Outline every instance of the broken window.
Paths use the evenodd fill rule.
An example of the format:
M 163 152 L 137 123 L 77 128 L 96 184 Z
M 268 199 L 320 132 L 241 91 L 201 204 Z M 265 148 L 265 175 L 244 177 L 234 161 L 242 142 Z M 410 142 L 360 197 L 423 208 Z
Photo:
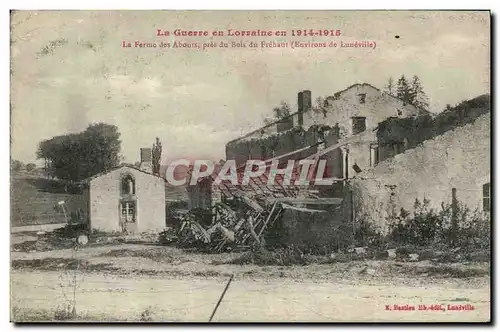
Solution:
M 366 117 L 352 117 L 352 134 L 354 135 L 365 131 L 366 129 Z
M 491 205 L 490 188 L 490 183 L 487 183 L 483 185 L 483 211 L 486 212 L 490 212 Z
M 366 93 L 360 93 L 362 94 L 358 94 L 358 99 L 360 104 L 364 104 L 366 101 Z
M 133 176 L 129 174 L 128 174 L 124 176 L 123 175 L 121 182 L 121 194 L 124 195 L 135 195 L 135 180 Z

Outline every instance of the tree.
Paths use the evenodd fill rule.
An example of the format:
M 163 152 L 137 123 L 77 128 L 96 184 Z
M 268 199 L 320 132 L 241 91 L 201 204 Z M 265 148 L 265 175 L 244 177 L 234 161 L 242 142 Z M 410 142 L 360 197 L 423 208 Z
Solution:
M 273 118 L 268 118 L 264 119 L 265 124 L 267 125 L 283 119 L 287 117 L 291 114 L 290 107 L 285 101 L 281 101 L 280 106 L 274 107 L 273 110 Z
M 414 75 L 412 79 L 411 85 L 410 88 L 410 103 L 415 106 L 419 107 L 423 109 L 427 109 L 429 106 L 428 98 L 423 89 L 422 83 L 417 75 Z
M 317 97 L 314 105 L 312 108 L 313 112 L 317 113 L 321 113 L 326 117 L 328 110 L 328 102 L 322 97 Z
M 402 75 L 398 80 L 396 88 L 396 97 L 402 100 L 405 105 L 409 104 L 426 110 L 429 106 L 428 97 L 424 91 L 423 86 L 418 76 L 414 75 L 410 83 L 403 74 Z M 392 88 L 392 78 L 389 78 L 389 82 L 385 88 L 387 93 L 392 94 L 389 92 Z
M 152 168 L 153 174 L 159 175 L 160 171 L 160 166 L 162 151 L 162 145 L 158 137 L 156 139 L 156 143 L 153 144 L 152 151 Z
M 277 120 L 280 120 L 290 115 L 290 106 L 284 101 L 282 101 L 279 107 L 275 107 L 273 110 L 274 116 Z
M 12 159 L 11 160 L 11 170 L 15 172 L 16 172 L 20 171 L 23 167 L 24 166 L 22 162 L 18 160 Z
M 57 136 L 39 143 L 37 154 L 37 158 L 44 158 L 49 171 L 53 177 L 71 181 L 78 181 L 83 179 L 89 177 L 118 165 L 120 161 L 119 153 L 121 148 L 120 134 L 116 126 L 103 123 L 98 123 L 89 125 L 86 130 L 80 133 Z
M 26 170 L 29 172 L 31 172 L 36 168 L 36 164 L 32 163 L 28 163 L 26 166 Z
M 411 87 L 404 75 L 402 75 L 398 80 L 397 84 L 396 97 L 401 100 L 402 100 L 405 105 L 407 104 L 411 104 Z
M 121 159 L 120 154 L 121 147 L 120 134 L 116 126 L 103 123 L 97 123 L 89 126 L 83 133 L 83 137 L 81 149 L 88 161 L 86 164 L 85 176 L 91 176 L 103 171 L 119 165 Z
M 394 85 L 394 81 L 392 77 L 393 76 L 389 77 L 387 85 L 384 88 L 386 93 L 390 95 L 394 95 L 394 91 L 395 87 Z

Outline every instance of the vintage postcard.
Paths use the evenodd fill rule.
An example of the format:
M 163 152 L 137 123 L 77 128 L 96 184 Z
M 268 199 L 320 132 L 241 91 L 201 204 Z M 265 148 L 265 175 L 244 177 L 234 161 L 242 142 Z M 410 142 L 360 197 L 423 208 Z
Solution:
M 19 11 L 11 11 L 11 170 L 10 316 L 12 322 L 367 322 L 490 322 L 491 318 L 491 166 L 491 13 L 487 11 L 137 11 Z

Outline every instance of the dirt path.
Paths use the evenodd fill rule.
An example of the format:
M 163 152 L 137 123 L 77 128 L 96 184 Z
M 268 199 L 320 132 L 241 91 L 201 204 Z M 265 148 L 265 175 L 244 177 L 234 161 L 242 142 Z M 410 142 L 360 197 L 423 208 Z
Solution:
M 295 282 L 288 279 L 267 281 L 243 279 L 237 274 L 213 321 L 336 321 L 462 321 L 489 321 L 489 287 L 467 288 L 451 284 L 422 287 L 394 286 L 372 284 L 356 285 L 327 282 Z M 149 308 L 153 321 L 207 321 L 225 285 L 227 278 L 188 278 L 178 279 L 142 276 L 122 276 L 98 274 L 86 274 L 77 294 L 77 307 L 79 314 L 95 319 L 110 320 L 140 320 L 143 312 Z M 58 272 L 41 272 L 13 271 L 11 275 L 11 307 L 18 312 L 42 311 L 53 312 L 63 301 Z M 415 306 L 417 310 L 419 304 L 440 304 L 446 305 L 471 304 L 476 308 L 471 311 L 387 311 L 386 304 L 392 308 L 394 304 Z
M 45 224 L 33 225 L 21 226 L 11 227 L 11 234 L 26 232 L 36 232 L 40 231 L 47 232 L 52 231 L 56 229 L 61 228 L 67 225 L 66 223 L 55 223 L 53 224 Z
M 14 270 L 25 269 L 39 271 L 59 271 L 76 258 L 81 262 L 86 273 L 108 273 L 118 275 L 152 275 L 160 277 L 181 278 L 219 277 L 226 278 L 232 274 L 251 279 L 279 280 L 288 279 L 299 281 L 309 281 L 328 282 L 354 285 L 374 283 L 381 285 L 396 285 L 412 287 L 425 287 L 429 285 L 453 286 L 465 288 L 475 288 L 488 287 L 490 266 L 487 262 L 435 263 L 429 261 L 411 262 L 398 262 L 390 260 L 360 260 L 325 264 L 315 263 L 287 266 L 244 264 L 228 263 L 240 257 L 241 253 L 206 254 L 196 253 L 188 253 L 178 248 L 140 244 L 120 244 L 88 247 L 75 253 L 72 249 L 63 249 L 47 251 L 11 251 L 11 263 Z

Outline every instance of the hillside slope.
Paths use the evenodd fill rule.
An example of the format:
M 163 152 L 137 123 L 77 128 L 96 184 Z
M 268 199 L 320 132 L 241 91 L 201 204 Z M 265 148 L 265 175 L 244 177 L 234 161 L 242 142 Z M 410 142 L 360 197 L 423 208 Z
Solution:
M 62 192 L 54 192 L 57 190 L 48 190 L 46 184 L 49 182 L 44 179 L 35 177 L 31 177 L 24 174 L 11 174 L 11 227 L 30 225 L 54 223 L 62 223 L 66 222 L 63 214 L 54 208 L 58 202 L 63 200 L 69 202 L 74 194 L 69 194 Z

